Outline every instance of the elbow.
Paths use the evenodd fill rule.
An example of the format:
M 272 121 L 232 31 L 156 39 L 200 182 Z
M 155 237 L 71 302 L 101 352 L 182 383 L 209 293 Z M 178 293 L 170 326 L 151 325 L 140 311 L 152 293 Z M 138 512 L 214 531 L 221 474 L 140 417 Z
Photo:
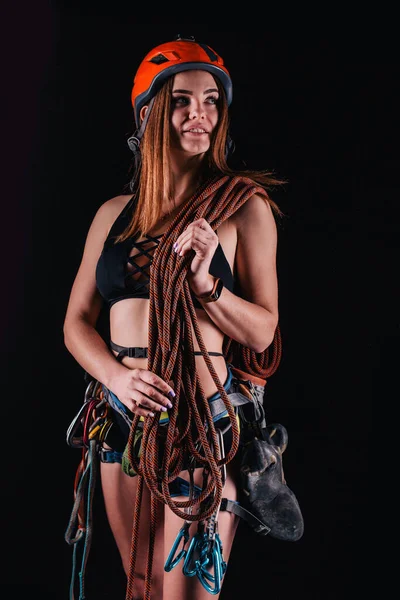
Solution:
M 71 318 L 66 317 L 63 324 L 63 328 L 62 330 L 63 334 L 64 344 L 67 344 L 68 338 L 70 333 L 72 322 Z
M 70 351 L 71 336 L 72 337 L 73 337 L 73 333 L 75 329 L 76 322 L 77 321 L 70 317 L 65 319 L 62 332 L 63 332 L 63 341 L 66 348 Z
M 261 339 L 258 335 L 258 338 L 256 342 L 255 340 L 252 349 L 254 352 L 259 354 L 265 352 L 274 341 L 276 329 L 278 324 L 278 316 L 270 314 L 267 325 L 263 330 L 262 332 L 263 334 Z
M 271 344 L 273 340 L 273 335 L 272 337 L 265 340 L 265 338 L 264 337 L 263 343 L 259 343 L 258 345 L 254 345 L 252 349 L 256 354 L 260 354 L 266 351 Z
M 69 327 L 64 325 L 63 330 L 63 338 L 64 346 L 68 349 L 66 350 L 70 350 L 69 345 Z

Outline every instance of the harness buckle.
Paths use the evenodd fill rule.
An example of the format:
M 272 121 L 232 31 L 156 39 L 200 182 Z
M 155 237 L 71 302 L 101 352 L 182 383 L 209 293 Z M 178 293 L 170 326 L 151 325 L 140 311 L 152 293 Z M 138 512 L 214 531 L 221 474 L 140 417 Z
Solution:
M 147 352 L 146 354 L 147 348 L 145 347 L 129 347 L 128 350 L 128 357 L 133 358 L 146 358 L 147 356 Z

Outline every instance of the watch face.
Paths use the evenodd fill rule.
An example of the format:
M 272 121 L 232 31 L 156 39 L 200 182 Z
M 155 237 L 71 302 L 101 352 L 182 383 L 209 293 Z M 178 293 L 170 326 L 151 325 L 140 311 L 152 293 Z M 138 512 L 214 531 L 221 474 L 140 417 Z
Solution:
M 223 283 L 221 279 L 218 283 L 217 287 L 214 295 L 216 301 L 220 296 L 221 292 L 223 288 Z

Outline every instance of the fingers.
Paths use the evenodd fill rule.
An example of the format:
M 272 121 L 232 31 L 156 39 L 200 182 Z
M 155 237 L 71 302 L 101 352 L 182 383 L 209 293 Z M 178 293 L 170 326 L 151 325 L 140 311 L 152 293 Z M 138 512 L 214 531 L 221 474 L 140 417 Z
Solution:
M 132 412 L 140 416 L 153 416 L 158 412 L 165 411 L 173 407 L 171 400 L 175 395 L 173 388 L 162 379 L 155 374 L 145 369 L 133 369 L 132 373 L 134 377 L 134 388 L 132 391 L 132 397 L 129 402 L 129 407 Z
M 149 417 L 147 416 L 154 417 L 156 413 L 139 405 L 134 402 L 130 409 L 133 414 L 143 417 Z
M 172 386 L 156 374 L 148 370 L 144 369 L 137 368 L 132 371 L 135 378 L 136 379 L 150 385 L 158 390 L 160 397 L 165 396 L 175 397 L 175 393 Z
M 137 381 L 135 384 L 135 388 L 133 391 L 133 397 L 136 403 L 152 411 L 158 412 L 167 410 L 172 408 L 173 405 L 171 401 L 171 397 L 168 397 L 162 394 L 154 387 L 142 381 Z
M 184 256 L 192 248 L 202 259 L 206 256 L 208 248 L 209 248 L 209 244 L 203 240 L 197 239 L 191 236 L 187 241 L 182 241 L 175 251 L 177 252 L 179 256 Z
M 142 416 L 155 416 L 155 414 L 170 409 L 174 405 L 170 402 L 166 405 L 161 404 L 152 400 L 147 396 L 137 390 L 132 390 L 132 397 L 129 401 L 129 405 L 128 407 L 132 413 Z
M 215 233 L 211 234 L 198 229 L 193 229 L 189 231 L 186 230 L 178 239 L 173 248 L 176 253 L 181 257 L 191 249 L 195 250 L 196 254 L 198 254 L 204 258 L 209 250 L 214 250 L 218 244 L 218 239 Z

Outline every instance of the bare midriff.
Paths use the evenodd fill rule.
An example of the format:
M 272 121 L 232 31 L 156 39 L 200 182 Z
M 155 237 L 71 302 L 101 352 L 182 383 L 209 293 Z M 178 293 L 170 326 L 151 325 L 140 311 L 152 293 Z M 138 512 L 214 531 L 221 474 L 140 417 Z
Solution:
M 119 345 L 129 347 L 148 347 L 149 299 L 143 298 L 128 298 L 115 303 L 110 310 L 110 336 L 112 341 Z M 224 334 L 210 318 L 205 310 L 195 308 L 202 338 L 206 350 L 214 352 L 223 352 Z M 219 227 L 218 232 L 219 241 L 232 270 L 234 263 L 237 241 L 236 228 L 231 217 Z M 217 388 L 202 355 L 195 355 L 196 369 L 206 396 L 210 396 L 216 392 Z M 221 356 L 209 356 L 222 385 L 227 377 L 227 368 L 225 358 Z M 130 369 L 137 368 L 148 369 L 148 358 L 132 358 L 125 356 L 121 361 L 123 365 Z M 192 335 L 195 351 L 201 351 L 192 325 Z M 112 350 L 115 356 L 119 355 L 117 351 Z

